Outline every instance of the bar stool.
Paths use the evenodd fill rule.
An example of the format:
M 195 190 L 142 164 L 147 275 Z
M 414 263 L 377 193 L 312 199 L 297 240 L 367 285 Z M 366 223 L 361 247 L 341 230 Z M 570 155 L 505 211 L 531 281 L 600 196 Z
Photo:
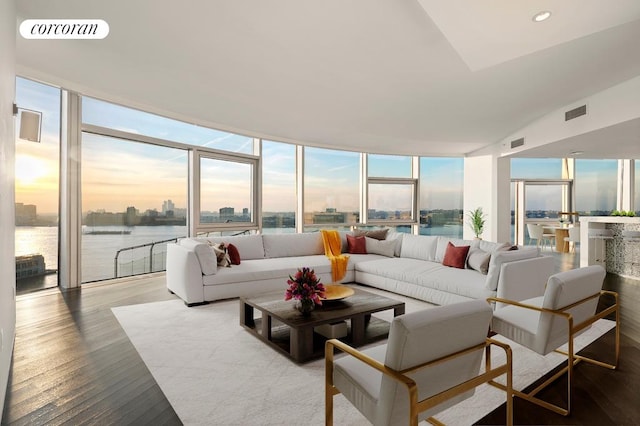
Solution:
M 606 268 L 606 240 L 613 240 L 613 229 L 593 228 L 595 229 L 589 229 L 588 235 L 590 240 L 594 240 L 595 248 L 594 247 L 595 261 L 597 262 L 601 262 L 605 264 L 605 270 Z M 598 246 L 600 246 L 600 250 L 598 250 Z M 614 255 L 615 258 L 615 252 Z
M 632 267 L 638 264 L 637 262 L 638 256 L 637 250 L 640 242 L 640 231 L 628 230 L 622 230 L 622 237 L 625 244 L 631 244 L 628 252 L 629 252 L 631 260 L 630 262 L 624 262 L 625 264 L 629 263 Z M 625 246 L 625 255 L 627 251 Z

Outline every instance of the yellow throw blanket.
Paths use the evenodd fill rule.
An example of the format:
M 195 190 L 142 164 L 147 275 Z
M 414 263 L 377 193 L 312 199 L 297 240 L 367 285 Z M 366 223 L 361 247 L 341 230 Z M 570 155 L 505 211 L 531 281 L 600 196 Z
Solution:
M 345 276 L 348 262 L 349 256 L 341 254 L 341 248 L 342 244 L 340 236 L 338 232 L 334 230 L 320 230 L 322 237 L 326 256 L 328 257 L 331 262 L 332 268 L 332 279 L 334 283 L 340 281 Z

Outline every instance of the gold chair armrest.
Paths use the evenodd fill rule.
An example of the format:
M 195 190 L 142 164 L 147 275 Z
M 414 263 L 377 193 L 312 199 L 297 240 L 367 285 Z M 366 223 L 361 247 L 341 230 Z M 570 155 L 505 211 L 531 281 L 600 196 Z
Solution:
M 415 387 L 416 385 L 415 381 L 397 371 L 386 366 L 382 363 L 344 343 L 337 339 L 331 339 L 326 341 L 325 346 L 325 358 L 327 362 L 333 364 L 333 359 L 334 355 L 333 350 L 334 347 L 350 355 L 382 373 L 390 376 L 409 387 Z

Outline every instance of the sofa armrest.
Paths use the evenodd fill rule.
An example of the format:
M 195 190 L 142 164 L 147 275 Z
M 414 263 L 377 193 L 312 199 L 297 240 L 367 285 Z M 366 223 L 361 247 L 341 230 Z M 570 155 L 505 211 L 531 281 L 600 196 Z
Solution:
M 166 281 L 168 290 L 174 293 L 184 300 L 187 305 L 198 304 L 204 302 L 204 291 L 201 266 L 197 258 L 195 252 L 177 244 L 167 244 Z
M 554 261 L 552 257 L 548 256 L 542 256 L 533 258 L 503 263 L 501 267 L 497 290 L 497 298 L 506 299 L 517 301 L 538 297 L 543 295 L 548 278 L 553 274 L 554 268 Z M 504 304 L 498 303 L 496 309 L 504 307 Z

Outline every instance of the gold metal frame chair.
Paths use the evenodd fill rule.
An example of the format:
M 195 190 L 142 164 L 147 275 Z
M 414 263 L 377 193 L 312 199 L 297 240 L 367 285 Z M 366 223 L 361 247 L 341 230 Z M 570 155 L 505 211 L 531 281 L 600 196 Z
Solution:
M 527 393 L 515 390 L 512 391 L 514 395 L 557 413 L 566 416 L 570 414 L 571 408 L 571 392 L 573 384 L 574 366 L 582 361 L 613 370 L 617 369 L 620 351 L 619 305 L 617 292 L 601 290 L 600 292 L 557 310 L 547 309 L 518 302 L 499 298 L 488 298 L 488 302 L 496 302 L 550 314 L 563 318 L 567 321 L 568 337 L 567 343 L 568 351 L 553 350 L 555 352 L 567 356 L 567 365 L 534 389 Z M 574 336 L 598 320 L 607 317 L 615 312 L 615 342 L 614 346 L 615 356 L 615 363 L 608 363 L 580 355 L 574 354 Z M 608 295 L 613 297 L 615 301 L 613 305 L 595 314 L 583 322 L 574 325 L 574 317 L 568 311 L 603 295 Z M 568 376 L 567 387 L 567 404 L 566 408 L 551 403 L 536 397 L 538 393 L 564 374 L 566 372 Z M 492 382 L 494 386 L 504 389 L 503 384 Z M 489 346 L 486 351 L 491 351 Z M 486 358 L 490 361 L 490 356 Z
M 334 386 L 333 377 L 334 348 L 346 353 L 406 386 L 409 397 L 410 425 L 417 426 L 419 413 L 434 407 L 441 403 L 466 392 L 484 383 L 490 384 L 506 392 L 506 425 L 513 425 L 512 360 L 512 351 L 508 345 L 487 337 L 485 343 L 471 347 L 403 371 L 398 371 L 388 367 L 382 363 L 336 339 L 328 340 L 325 345 L 325 425 L 329 426 L 333 425 L 333 397 L 341 392 Z M 486 352 L 486 357 L 490 357 L 490 348 L 493 344 L 505 350 L 506 362 L 498 367 L 493 368 L 489 358 L 485 359 L 485 371 L 473 378 L 418 402 L 418 384 L 406 374 L 425 369 L 484 348 Z M 506 386 L 492 380 L 506 373 Z M 433 417 L 429 417 L 427 421 L 434 425 L 444 425 Z

